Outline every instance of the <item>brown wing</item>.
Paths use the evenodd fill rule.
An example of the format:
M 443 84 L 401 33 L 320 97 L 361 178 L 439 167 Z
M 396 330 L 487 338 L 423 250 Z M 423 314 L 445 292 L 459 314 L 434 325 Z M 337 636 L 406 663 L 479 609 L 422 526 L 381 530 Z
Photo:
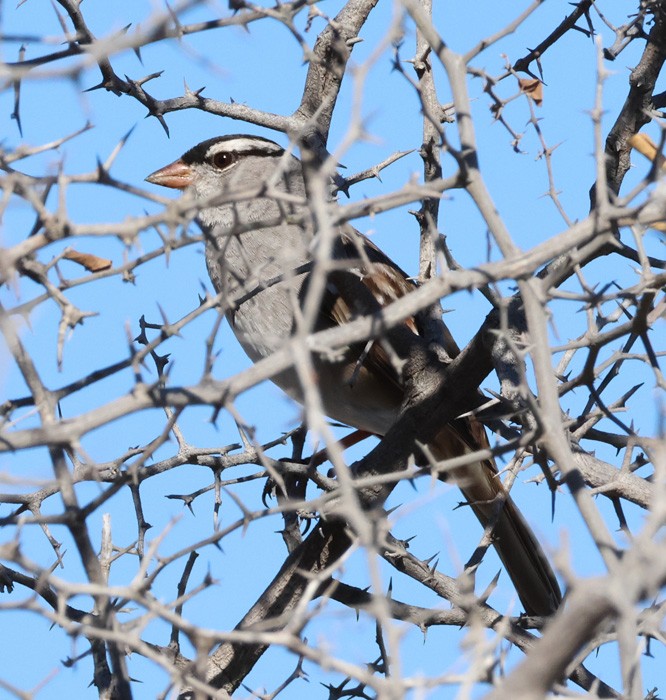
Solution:
M 323 310 L 333 324 L 342 324 L 361 314 L 371 312 L 374 306 L 383 307 L 414 290 L 416 286 L 400 268 L 367 238 L 350 226 L 344 226 L 335 244 L 333 254 L 334 260 L 345 261 L 349 264 L 331 276 L 328 292 L 323 302 Z M 365 367 L 402 390 L 400 378 L 381 342 L 375 341 L 365 348 L 359 348 L 359 357 Z M 401 325 L 418 335 L 418 328 L 413 318 L 409 318 Z M 364 305 L 364 296 L 368 301 Z M 455 355 L 459 350 L 455 346 Z
M 548 615 L 556 610 L 561 600 L 561 593 L 556 578 L 540 545 L 527 523 L 504 489 L 493 459 L 477 461 L 453 471 L 451 475 L 470 504 L 476 516 L 484 526 L 495 517 L 498 496 L 505 502 L 496 520 L 493 532 L 495 547 L 511 578 L 528 614 Z M 415 285 L 400 268 L 366 238 L 351 227 L 345 227 L 334 249 L 334 259 L 349 261 L 349 266 L 331 278 L 331 285 L 325 297 L 322 310 L 332 324 L 343 324 L 358 314 L 373 310 L 374 306 L 384 306 L 414 290 Z M 483 425 L 473 418 L 456 419 L 444 426 L 429 445 L 436 459 L 441 460 L 472 453 L 490 446 Z M 381 343 L 375 340 L 367 349 L 357 348 L 359 360 L 368 370 L 402 389 L 399 376 Z M 447 328 L 444 348 L 452 358 L 460 352 Z M 418 334 L 418 328 L 413 318 L 403 323 L 412 332 Z M 369 291 L 373 297 L 363 309 L 363 301 Z

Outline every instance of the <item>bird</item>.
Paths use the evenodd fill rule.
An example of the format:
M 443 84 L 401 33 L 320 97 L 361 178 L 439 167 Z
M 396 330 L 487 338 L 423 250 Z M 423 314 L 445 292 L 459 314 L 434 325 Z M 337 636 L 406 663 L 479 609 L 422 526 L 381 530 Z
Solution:
M 259 361 L 283 347 L 303 321 L 303 307 L 317 268 L 313 264 L 319 240 L 311 212 L 303 165 L 292 151 L 265 137 L 243 134 L 218 136 L 199 143 L 176 160 L 146 177 L 148 183 L 185 191 L 196 206 L 196 217 L 204 234 L 206 266 L 215 291 L 238 301 L 227 309 L 226 316 L 238 341 L 252 361 Z M 556 576 L 536 536 L 502 484 L 493 459 L 484 459 L 454 471 L 453 477 L 481 524 L 485 526 L 494 518 L 493 543 L 528 615 L 545 616 L 555 613 L 563 598 Z M 399 373 L 381 341 L 349 345 L 335 356 L 319 355 L 312 358 L 323 409 L 331 419 L 382 437 L 398 418 L 406 392 Z M 359 298 L 369 293 L 380 308 L 416 289 L 415 283 L 386 254 L 347 222 L 335 228 L 330 254 L 334 270 L 346 270 L 346 281 L 358 290 Z M 473 417 L 456 418 L 443 427 L 428 446 L 435 459 L 442 460 L 489 448 L 484 427 Z M 333 272 L 327 278 L 309 330 L 313 332 L 341 325 L 359 315 L 358 305 Z M 293 367 L 274 376 L 272 380 L 294 400 L 304 403 L 302 385 Z M 443 350 L 451 358 L 460 352 L 444 323 Z M 403 323 L 408 332 L 418 334 L 418 325 L 413 317 Z M 498 515 L 495 504 L 499 497 L 504 503 Z

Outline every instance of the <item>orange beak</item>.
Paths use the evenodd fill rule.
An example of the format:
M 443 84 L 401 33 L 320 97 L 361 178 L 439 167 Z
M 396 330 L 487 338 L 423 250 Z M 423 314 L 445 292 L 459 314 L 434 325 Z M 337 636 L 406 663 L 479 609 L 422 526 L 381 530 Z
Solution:
M 193 172 L 189 166 L 180 159 L 150 174 L 145 180 L 150 183 L 174 189 L 184 190 L 193 183 Z

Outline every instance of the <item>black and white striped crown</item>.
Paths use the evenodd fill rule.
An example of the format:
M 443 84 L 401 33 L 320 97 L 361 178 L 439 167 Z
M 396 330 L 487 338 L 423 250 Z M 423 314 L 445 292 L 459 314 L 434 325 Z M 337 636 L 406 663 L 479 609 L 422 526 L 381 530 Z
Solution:
M 252 156 L 265 157 L 281 157 L 286 150 L 278 144 L 268 139 L 257 136 L 238 134 L 233 134 L 209 139 L 200 143 L 185 153 L 182 157 L 182 161 L 187 164 L 202 163 L 219 154 L 228 153 L 238 157 Z

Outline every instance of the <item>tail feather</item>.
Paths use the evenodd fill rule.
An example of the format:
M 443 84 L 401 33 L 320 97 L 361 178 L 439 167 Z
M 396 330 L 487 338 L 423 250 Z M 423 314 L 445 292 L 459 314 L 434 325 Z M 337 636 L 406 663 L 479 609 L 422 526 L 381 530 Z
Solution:
M 452 470 L 453 478 L 470 504 L 475 514 L 484 527 L 496 517 L 493 533 L 493 544 L 514 585 L 526 612 L 530 615 L 547 616 L 556 611 L 562 598 L 558 582 L 542 548 L 530 527 L 503 487 L 495 466 L 491 460 L 485 460 Z M 460 422 L 451 424 L 438 434 L 431 448 L 437 459 L 443 459 L 477 450 L 489 445 L 481 425 L 466 421 L 464 426 L 474 441 L 463 439 Z M 497 517 L 498 497 L 504 501 Z
M 514 585 L 526 612 L 530 615 L 547 616 L 556 611 L 563 598 L 555 576 L 542 548 L 530 527 L 512 500 L 508 496 L 498 517 L 493 532 L 493 544 Z M 472 498 L 462 489 L 465 495 L 472 504 L 472 509 L 484 525 L 489 521 L 482 509 L 474 506 Z

